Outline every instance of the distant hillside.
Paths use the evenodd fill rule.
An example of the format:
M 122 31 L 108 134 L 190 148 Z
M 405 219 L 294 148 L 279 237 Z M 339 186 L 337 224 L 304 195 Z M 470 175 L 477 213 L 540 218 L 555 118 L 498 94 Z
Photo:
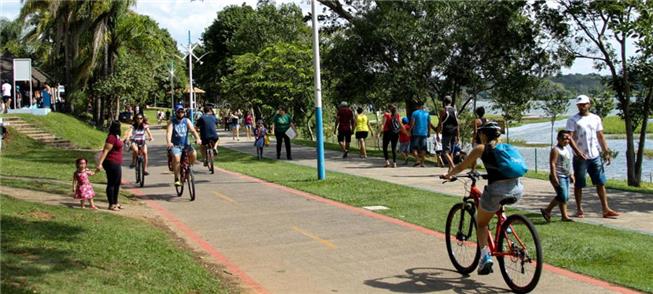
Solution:
M 590 90 L 601 87 L 602 83 L 601 79 L 604 78 L 600 75 L 596 74 L 571 74 L 567 75 L 558 75 L 554 77 L 548 78 L 552 81 L 561 84 L 574 95 L 585 94 L 589 93 Z

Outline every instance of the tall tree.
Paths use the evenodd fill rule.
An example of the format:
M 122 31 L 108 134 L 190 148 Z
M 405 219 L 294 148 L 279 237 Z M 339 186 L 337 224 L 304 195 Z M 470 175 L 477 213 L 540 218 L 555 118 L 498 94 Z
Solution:
M 554 146 L 554 124 L 558 117 L 560 115 L 566 112 L 569 106 L 569 92 L 560 84 L 552 82 L 545 79 L 535 91 L 535 96 L 540 102 L 541 109 L 545 111 L 546 116 L 550 117 L 551 127 L 550 136 L 550 144 Z
M 633 119 L 639 111 L 633 104 L 631 100 L 634 94 L 633 89 L 635 85 L 642 82 L 636 80 L 634 64 L 637 60 L 645 60 L 644 64 L 649 63 L 652 49 L 653 1 L 586 1 L 566 0 L 556 2 L 555 6 L 540 0 L 536 5 L 541 6 L 540 17 L 549 27 L 554 37 L 560 41 L 560 51 L 568 55 L 569 64 L 575 58 L 588 59 L 594 61 L 596 69 L 607 69 L 610 73 L 610 86 L 614 91 L 618 100 L 618 107 L 625 122 L 627 146 L 626 155 L 627 176 L 628 184 L 632 186 L 639 186 L 641 182 L 641 161 L 635 159 L 634 132 L 636 126 Z M 635 57 L 631 58 L 627 57 L 629 39 L 633 39 L 636 50 Z M 650 99 L 641 99 L 644 113 L 650 113 Z M 640 144 L 645 141 L 646 136 L 641 136 Z M 637 150 L 638 155 L 644 150 Z

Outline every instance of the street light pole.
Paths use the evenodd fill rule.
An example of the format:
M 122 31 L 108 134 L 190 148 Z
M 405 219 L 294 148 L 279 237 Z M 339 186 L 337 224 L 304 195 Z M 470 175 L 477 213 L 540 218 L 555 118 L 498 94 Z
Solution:
M 174 111 L 174 81 L 173 83 L 174 77 L 174 61 L 171 61 L 170 66 L 170 71 L 169 69 L 170 76 L 171 94 L 171 106 L 173 113 Z
M 189 83 L 190 87 L 189 91 L 190 109 L 191 122 L 195 123 L 194 122 L 194 116 L 193 112 L 195 107 L 194 92 L 193 86 L 192 63 L 193 54 L 192 52 L 194 48 L 194 47 L 191 43 L 191 34 L 189 29 L 188 34 L 188 41 L 189 73 Z
M 311 0 L 312 23 L 313 27 L 314 77 L 315 101 L 316 121 L 317 143 L 317 165 L 318 179 L 322 180 L 326 179 L 325 171 L 324 158 L 323 126 L 322 115 L 321 79 L 320 68 L 319 37 L 319 32 L 317 16 L 315 8 L 315 4 L 316 0 Z

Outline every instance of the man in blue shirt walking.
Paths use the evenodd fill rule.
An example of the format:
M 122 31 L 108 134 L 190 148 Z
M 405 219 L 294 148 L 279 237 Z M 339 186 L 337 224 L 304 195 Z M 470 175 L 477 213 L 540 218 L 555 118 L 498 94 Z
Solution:
M 433 130 L 437 133 L 437 127 L 431 123 L 429 113 L 424 108 L 424 103 L 420 101 L 417 104 L 417 109 L 412 113 L 410 122 L 411 130 L 411 144 L 410 142 L 411 149 L 416 160 L 415 166 L 424 166 L 424 158 L 427 147 L 427 143 L 426 141 L 429 135 L 429 128 Z

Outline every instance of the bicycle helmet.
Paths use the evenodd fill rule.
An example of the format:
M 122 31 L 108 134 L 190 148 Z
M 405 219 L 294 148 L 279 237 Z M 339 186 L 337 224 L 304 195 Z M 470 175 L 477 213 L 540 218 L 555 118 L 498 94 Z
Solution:
M 409 119 L 407 117 L 403 117 L 402 119 L 402 123 L 404 124 L 408 124 L 409 123 Z
M 500 125 L 496 122 L 492 121 L 487 121 L 487 122 L 478 128 L 478 131 L 484 134 L 488 137 L 489 141 L 499 137 L 501 134 L 502 129 Z
M 175 104 L 174 108 L 175 112 L 181 110 L 185 109 L 184 108 L 182 104 L 178 103 L 179 104 Z

